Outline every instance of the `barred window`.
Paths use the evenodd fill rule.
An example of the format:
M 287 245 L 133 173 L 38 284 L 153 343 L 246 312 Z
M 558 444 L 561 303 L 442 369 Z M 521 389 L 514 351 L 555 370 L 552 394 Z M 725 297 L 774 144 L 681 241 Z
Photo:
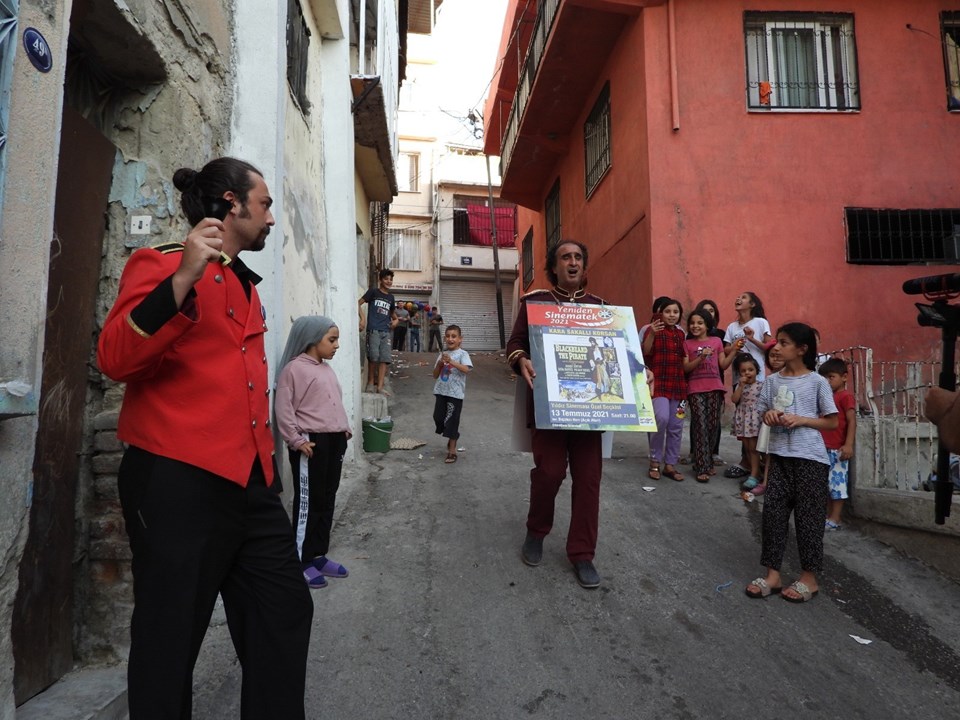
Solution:
M 546 247 L 547 252 L 560 241 L 561 234 L 560 193 L 560 181 L 557 179 L 547 196 L 545 203 Z
M 288 0 L 286 36 L 287 62 L 287 78 L 290 90 L 297 105 L 304 114 L 309 112 L 310 104 L 307 97 L 306 87 L 309 45 L 311 35 L 298 0 Z
M 385 239 L 385 266 L 395 270 L 417 271 L 421 270 L 421 258 L 420 245 L 421 233 L 419 229 L 413 228 L 398 229 L 388 227 Z
M 747 102 L 749 110 L 813 110 L 848 111 L 860 109 L 860 101 L 853 16 L 847 14 L 745 12 L 744 17 L 746 48 Z
M 535 271 L 534 266 L 533 241 L 533 229 L 531 228 L 525 236 L 522 242 L 522 259 L 521 259 L 523 270 L 523 287 L 525 291 L 529 287 L 533 280 Z
M 947 101 L 948 111 L 960 111 L 960 11 L 941 12 L 941 22 L 946 81 Z
M 939 264 L 960 264 L 960 208 L 942 209 L 880 209 L 847 207 L 845 213 L 847 236 L 847 262 L 853 264 L 881 264 L 894 265 L 928 263 Z
M 601 92 L 584 125 L 585 173 L 585 190 L 588 198 L 604 176 L 611 165 L 611 126 L 609 81 Z
M 404 192 L 419 192 L 419 163 L 420 155 L 417 153 L 401 152 L 398 156 L 397 178 L 399 191 Z

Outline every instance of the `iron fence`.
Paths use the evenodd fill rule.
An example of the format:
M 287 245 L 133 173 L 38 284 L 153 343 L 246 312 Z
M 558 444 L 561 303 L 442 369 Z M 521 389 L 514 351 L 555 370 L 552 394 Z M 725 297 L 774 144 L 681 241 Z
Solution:
M 858 346 L 832 351 L 829 355 L 842 358 L 848 363 L 848 388 L 856 399 L 860 426 L 857 436 L 858 447 L 856 453 L 857 466 L 855 481 L 864 486 L 905 490 L 921 490 L 931 473 L 935 472 L 938 434 L 935 427 L 924 418 L 923 404 L 926 391 L 938 383 L 940 363 L 931 361 L 876 361 L 871 348 Z

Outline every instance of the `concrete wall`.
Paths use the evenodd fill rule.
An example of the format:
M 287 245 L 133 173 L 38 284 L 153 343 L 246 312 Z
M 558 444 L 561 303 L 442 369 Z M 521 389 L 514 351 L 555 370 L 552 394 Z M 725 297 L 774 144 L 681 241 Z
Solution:
M 24 3 L 20 10 L 19 28 L 34 27 L 45 36 L 53 53 L 53 68 L 47 75 L 36 71 L 24 54 L 19 31 L 10 40 L 17 45 L 13 64 L 6 152 L 6 173 L 0 231 L 0 266 L 4 275 L 0 285 L 0 312 L 4 325 L 4 342 L 0 344 L 0 382 L 20 381 L 31 387 L 24 404 L 35 407 L 40 395 L 41 362 L 46 304 L 49 247 L 52 236 L 54 191 L 56 179 L 67 27 L 63 2 L 50 2 L 45 9 Z M 0 513 L 0 555 L 5 559 L 0 577 L 0 720 L 14 718 L 13 683 L 14 667 L 10 632 L 12 610 L 18 586 L 18 566 L 27 537 L 37 416 L 30 416 L 0 421 L 0 485 L 4 499 Z

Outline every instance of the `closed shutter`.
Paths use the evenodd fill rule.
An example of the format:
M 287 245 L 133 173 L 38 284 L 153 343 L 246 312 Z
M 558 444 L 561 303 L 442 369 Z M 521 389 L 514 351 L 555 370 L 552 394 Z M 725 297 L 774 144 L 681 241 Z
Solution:
M 441 314 L 446 325 L 455 324 L 461 327 L 463 335 L 463 347 L 468 351 L 492 350 L 501 349 L 500 341 L 495 288 L 492 281 L 481 282 L 458 280 L 442 281 L 440 296 Z M 504 284 L 501 289 L 503 300 L 505 339 L 509 338 L 513 322 L 511 284 Z

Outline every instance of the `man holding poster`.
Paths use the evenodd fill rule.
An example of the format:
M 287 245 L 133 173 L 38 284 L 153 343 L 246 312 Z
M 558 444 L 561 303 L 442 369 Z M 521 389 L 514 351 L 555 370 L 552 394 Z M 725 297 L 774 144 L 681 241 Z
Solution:
M 520 552 L 526 565 L 536 566 L 541 562 L 543 539 L 552 530 L 555 500 L 567 472 L 568 461 L 572 478 L 571 517 L 567 540 L 566 551 L 580 585 L 585 588 L 597 588 L 601 581 L 593 562 L 598 533 L 599 496 L 602 467 L 600 432 L 591 430 L 539 429 L 535 423 L 533 389 L 536 372 L 532 362 L 526 303 L 572 303 L 602 305 L 604 300 L 584 291 L 588 255 L 587 248 L 579 242 L 566 240 L 555 245 L 547 254 L 547 274 L 554 286 L 551 290 L 534 291 L 522 298 L 507 347 L 508 360 L 515 371 L 527 384 L 526 427 L 530 428 L 534 467 L 531 471 L 530 496 L 526 538 Z

